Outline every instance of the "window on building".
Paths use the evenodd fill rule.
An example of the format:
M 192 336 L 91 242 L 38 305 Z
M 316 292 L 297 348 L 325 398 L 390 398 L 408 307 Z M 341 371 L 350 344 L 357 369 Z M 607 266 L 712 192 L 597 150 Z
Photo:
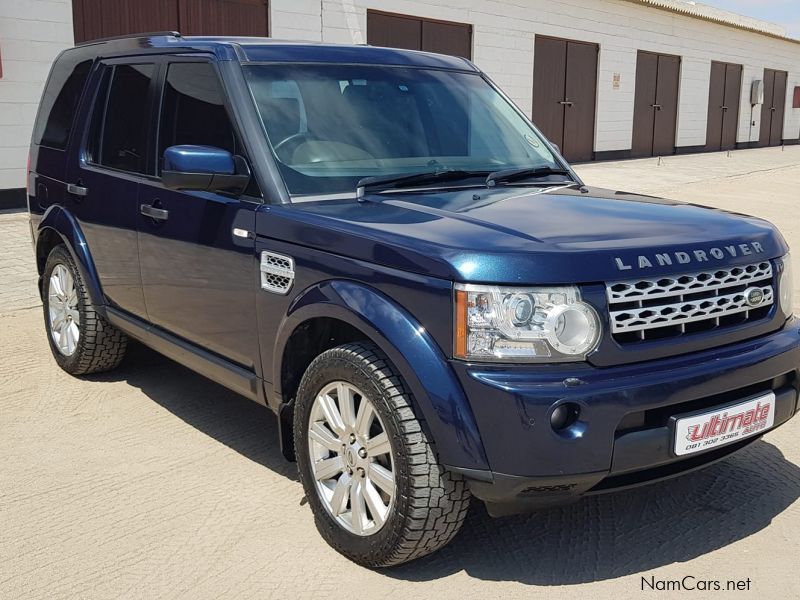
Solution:
M 471 58 L 472 36 L 472 26 L 468 24 L 440 21 L 410 16 L 384 13 L 370 10 L 367 14 L 367 37 L 369 45 L 425 51 Z
M 92 60 L 84 60 L 77 63 L 74 58 L 65 56 L 56 61 L 48 80 L 45 92 L 42 99 L 34 135 L 35 143 L 49 147 L 62 150 L 66 148 L 78 104 L 92 65 Z
M 138 64 L 136 65 L 117 65 L 105 75 L 110 81 L 110 85 L 106 84 L 105 91 L 101 88 L 95 107 L 96 122 L 92 124 L 87 158 L 92 162 L 111 168 L 138 173 L 146 173 L 147 146 L 149 123 L 148 103 L 150 87 L 154 72 L 154 64 Z

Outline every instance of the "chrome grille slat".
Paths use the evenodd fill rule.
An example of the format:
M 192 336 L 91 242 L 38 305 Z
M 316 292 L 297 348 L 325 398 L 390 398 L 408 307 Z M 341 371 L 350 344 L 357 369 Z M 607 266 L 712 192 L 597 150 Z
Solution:
M 607 296 L 610 303 L 631 301 L 639 299 L 647 300 L 675 296 L 680 292 L 684 294 L 716 290 L 771 278 L 773 273 L 771 264 L 768 260 L 740 267 L 732 267 L 685 274 L 635 280 L 614 282 L 607 284 Z
M 655 307 L 639 308 L 618 311 L 612 314 L 612 332 L 617 333 L 644 330 L 710 319 L 717 319 L 721 316 L 727 316 L 749 311 L 753 308 L 747 304 L 744 292 L 710 297 L 692 301 Z M 762 302 L 758 307 L 772 304 L 773 300 L 771 286 L 756 286 L 761 289 L 764 295 Z
M 738 323 L 754 318 L 762 318 L 768 308 L 774 303 L 773 266 L 768 260 L 749 265 L 716 269 L 661 277 L 619 281 L 606 283 L 606 289 L 612 334 L 620 343 L 642 341 L 656 337 L 689 335 L 693 331 L 720 328 L 732 323 L 726 317 L 731 317 Z M 751 306 L 746 296 L 752 287 L 762 291 L 761 303 Z

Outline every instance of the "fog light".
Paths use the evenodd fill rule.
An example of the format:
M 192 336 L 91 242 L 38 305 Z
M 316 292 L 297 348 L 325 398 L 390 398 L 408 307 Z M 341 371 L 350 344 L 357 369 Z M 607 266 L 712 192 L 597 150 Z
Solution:
M 553 409 L 550 418 L 551 427 L 557 432 L 566 429 L 572 425 L 577 421 L 580 414 L 580 408 L 577 404 L 571 403 L 565 403 L 559 405 Z

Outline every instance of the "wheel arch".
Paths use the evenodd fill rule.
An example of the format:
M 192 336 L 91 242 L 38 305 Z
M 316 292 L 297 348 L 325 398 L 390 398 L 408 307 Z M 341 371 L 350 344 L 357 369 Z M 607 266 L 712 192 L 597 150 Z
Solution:
M 42 294 L 42 279 L 47 258 L 54 247 L 62 244 L 67 248 L 79 270 L 92 302 L 97 311 L 104 315 L 104 308 L 105 302 L 98 275 L 83 233 L 76 219 L 69 211 L 58 205 L 53 205 L 47 211 L 38 225 L 36 239 L 35 250 L 37 269 L 39 276 L 39 290 Z
M 292 403 L 301 377 L 310 362 L 323 351 L 341 344 L 358 340 L 371 341 L 383 351 L 401 375 L 412 394 L 414 407 L 424 420 L 436 446 L 440 461 L 446 465 L 471 469 L 488 469 L 486 456 L 471 408 L 456 376 L 438 345 L 420 323 L 403 308 L 374 288 L 353 281 L 331 280 L 315 285 L 301 293 L 293 302 L 281 325 L 275 342 L 273 372 L 274 402 L 278 411 L 284 455 L 289 447 Z M 308 344 L 308 333 L 318 336 Z

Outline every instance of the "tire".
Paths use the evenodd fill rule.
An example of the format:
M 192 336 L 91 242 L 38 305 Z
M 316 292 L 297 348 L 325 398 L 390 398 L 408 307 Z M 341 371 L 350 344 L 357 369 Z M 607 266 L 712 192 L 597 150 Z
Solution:
M 73 375 L 82 375 L 107 371 L 116 368 L 124 357 L 127 345 L 127 336 L 104 320 L 96 311 L 91 302 L 81 275 L 68 251 L 62 244 L 52 250 L 47 259 L 43 275 L 42 293 L 45 325 L 51 350 L 56 361 L 63 370 Z M 53 282 L 54 272 L 57 281 L 61 275 L 63 281 L 67 281 L 66 287 L 74 291 L 67 293 L 59 289 L 59 284 Z M 64 320 L 58 321 L 53 315 L 66 314 L 70 315 L 65 318 L 70 325 L 64 330 L 59 329 L 59 323 L 63 325 Z M 72 340 L 63 337 L 65 330 L 70 328 Z
M 351 343 L 328 350 L 317 357 L 304 374 L 297 393 L 294 416 L 294 439 L 300 477 L 319 532 L 329 545 L 352 561 L 367 567 L 383 567 L 396 565 L 430 554 L 447 544 L 458 532 L 467 514 L 471 496 L 463 477 L 448 471 L 438 463 L 433 443 L 426 434 L 423 422 L 414 412 L 410 396 L 400 376 L 383 353 L 372 343 Z M 340 436 L 329 423 L 326 401 L 334 402 L 333 395 L 345 428 Z M 357 485 L 364 494 L 367 511 L 360 520 L 353 509 L 353 491 Z M 318 480 L 314 473 L 329 472 L 323 460 L 334 460 L 341 459 L 342 469 L 340 475 Z M 375 414 L 364 436 L 361 415 L 365 397 Z M 385 474 L 390 469 L 393 475 L 394 491 L 390 501 L 382 486 L 387 484 Z M 340 397 L 350 389 L 354 409 L 342 411 Z M 352 466 L 349 490 L 337 498 L 336 489 L 348 480 L 344 478 Z M 362 458 L 369 464 L 358 463 L 359 444 L 373 453 Z M 380 493 L 383 503 L 378 505 L 369 485 Z M 335 517 L 333 506 L 343 507 L 340 515 Z M 355 427 L 345 425 L 347 413 Z M 321 432 L 328 447 L 319 442 Z M 386 508 L 384 516 L 374 517 Z M 352 447 L 346 444 L 355 437 Z

